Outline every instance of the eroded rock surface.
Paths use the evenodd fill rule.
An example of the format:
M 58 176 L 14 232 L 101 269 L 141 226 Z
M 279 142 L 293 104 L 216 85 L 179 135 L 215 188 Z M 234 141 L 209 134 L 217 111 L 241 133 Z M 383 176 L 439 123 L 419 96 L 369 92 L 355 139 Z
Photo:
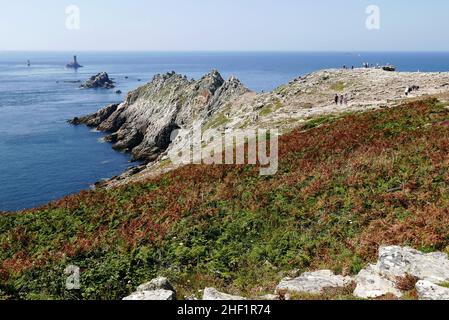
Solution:
M 416 285 L 416 289 L 420 300 L 449 300 L 449 288 L 443 287 L 435 284 L 429 281 L 422 280 L 424 281 L 419 281 Z
M 175 290 L 173 287 L 169 282 L 167 278 L 163 277 L 159 277 L 154 279 L 147 283 L 140 285 L 137 289 L 137 291 L 143 291 L 162 290 L 166 290 L 175 292 Z
M 89 116 L 77 119 L 71 123 L 78 124 L 84 123 L 110 133 L 107 140 L 113 143 L 115 149 L 129 152 L 133 155 L 134 159 L 149 162 L 156 160 L 171 144 L 171 136 L 174 131 L 181 128 L 187 129 L 192 127 L 195 121 L 205 122 L 222 107 L 240 96 L 250 92 L 237 79 L 233 78 L 225 81 L 217 71 L 213 71 L 197 81 L 189 80 L 185 77 L 173 72 L 163 75 L 156 75 L 151 82 L 129 93 L 125 101 L 119 105 L 109 106 Z
M 167 300 L 175 300 L 176 296 L 174 292 L 173 291 L 158 289 L 160 290 L 144 291 L 138 291 L 133 293 L 127 297 L 122 300 L 129 301 L 135 301 L 144 300 L 148 301 Z
M 92 77 L 91 78 L 79 87 L 86 89 L 100 88 L 111 89 L 115 88 L 114 82 L 111 80 L 106 72 L 102 72 Z
M 128 296 L 122 300 L 176 300 L 176 291 L 165 277 L 159 277 L 154 279 L 147 283 L 140 285 L 135 292 Z
M 214 300 L 222 301 L 231 300 L 237 301 L 242 300 L 246 300 L 245 298 L 238 296 L 231 295 L 224 293 L 220 292 L 214 288 L 205 288 L 203 296 L 203 300 L 213 301 Z
M 330 288 L 344 288 L 350 285 L 354 280 L 350 277 L 346 277 L 339 275 L 335 275 L 332 271 L 328 270 L 320 270 L 320 271 L 304 273 L 300 277 L 293 279 L 287 278 L 283 280 L 279 284 L 276 289 L 277 292 L 294 292 L 301 293 L 318 294 L 323 293 L 324 290 Z
M 139 291 L 132 294 L 124 298 L 123 300 L 128 301 L 142 301 L 147 300 L 145 301 L 171 300 L 175 300 L 175 294 L 173 291 L 158 289 L 160 290 L 144 291 Z
M 396 288 L 396 284 L 389 279 L 384 277 L 377 272 L 374 268 L 371 266 L 359 272 L 355 279 L 357 284 L 356 288 L 354 292 L 354 296 L 357 297 L 367 299 L 380 297 L 388 295 L 388 294 L 393 295 L 399 298 L 402 297 L 402 292 Z
M 390 294 L 398 297 L 402 297 L 402 292 L 396 288 L 396 284 L 397 279 L 409 275 L 421 280 L 436 284 L 449 281 L 449 260 L 447 254 L 439 252 L 425 254 L 411 248 L 396 246 L 389 246 L 379 248 L 379 258 L 376 264 L 370 265 L 359 273 L 356 278 L 357 286 L 354 293 L 355 296 L 363 298 L 375 298 Z

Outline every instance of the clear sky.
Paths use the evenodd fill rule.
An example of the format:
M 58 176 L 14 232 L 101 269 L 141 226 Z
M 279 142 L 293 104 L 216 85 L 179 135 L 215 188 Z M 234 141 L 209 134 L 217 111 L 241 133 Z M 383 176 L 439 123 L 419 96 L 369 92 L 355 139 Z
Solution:
M 289 0 L 70 0 L 0 0 L 0 50 L 35 50 L 88 51 L 107 50 L 134 51 L 138 50 L 161 51 L 352 51 L 449 51 L 449 1 L 445 0 Z M 380 10 L 380 30 L 370 30 L 366 29 L 366 8 L 370 5 L 377 5 Z M 79 30 L 66 29 L 66 7 L 70 5 L 77 5 L 80 11 Z

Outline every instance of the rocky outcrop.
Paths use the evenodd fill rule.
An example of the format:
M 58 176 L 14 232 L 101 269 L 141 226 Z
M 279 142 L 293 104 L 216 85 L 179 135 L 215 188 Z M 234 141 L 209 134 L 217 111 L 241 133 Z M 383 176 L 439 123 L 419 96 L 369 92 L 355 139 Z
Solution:
M 112 142 L 115 149 L 131 152 L 135 160 L 143 160 L 146 167 L 134 174 L 128 172 L 105 183 L 104 186 L 112 186 L 141 181 L 176 168 L 177 165 L 160 166 L 171 152 L 175 153 L 186 148 L 180 138 L 172 142 L 170 138 L 172 132 L 179 128 L 189 131 L 195 122 L 199 122 L 203 129 L 213 128 L 224 131 L 228 129 L 260 128 L 277 129 L 281 132 L 289 131 L 311 118 L 334 113 L 362 111 L 401 104 L 405 99 L 413 99 L 425 95 L 444 95 L 449 89 L 449 73 L 416 73 L 386 72 L 380 69 L 366 69 L 344 70 L 329 69 L 316 72 L 299 77 L 269 93 L 256 94 L 244 87 L 240 81 L 233 77 L 225 82 L 217 71 L 213 71 L 198 80 L 189 80 L 184 76 L 172 72 L 164 75 L 158 75 L 149 83 L 129 93 L 125 101 L 118 105 L 114 112 L 98 123 L 98 119 L 110 108 L 82 118 L 74 119 L 73 123 L 78 124 L 85 123 L 91 125 L 95 123 L 99 130 L 109 132 L 108 141 Z M 337 95 L 347 94 L 348 104 L 336 105 L 333 98 Z M 403 91 L 412 85 L 419 86 L 420 91 L 414 91 L 406 96 Z
M 402 293 L 396 286 L 395 282 L 389 279 L 384 277 L 374 268 L 371 266 L 359 272 L 355 279 L 357 284 L 356 288 L 354 292 L 354 296 L 366 299 L 382 297 L 390 294 L 399 298 L 402 297 Z
M 355 281 L 356 287 L 353 293 L 354 297 L 366 299 L 372 299 L 387 296 L 402 298 L 405 292 L 415 289 L 420 300 L 449 300 L 449 288 L 442 285 L 449 283 L 449 259 L 447 254 L 438 252 L 425 254 L 407 247 L 389 246 L 379 248 L 379 258 L 376 264 L 370 265 L 358 273 L 354 278 L 339 276 L 328 270 L 324 270 L 305 273 L 294 279 L 287 278 L 281 281 L 276 289 L 276 294 L 283 296 L 291 292 L 297 293 L 322 294 L 327 289 L 349 288 Z M 406 285 L 400 283 L 405 280 Z
M 137 291 L 126 297 L 122 300 L 176 300 L 176 291 L 165 277 L 159 277 L 154 279 L 147 283 L 140 285 L 137 289 Z
M 276 290 L 277 293 L 288 292 L 292 292 L 314 294 L 319 294 L 323 293 L 325 289 L 332 288 L 343 288 L 347 287 L 353 283 L 353 279 L 351 277 L 347 277 L 336 275 L 330 270 L 320 270 L 322 271 L 311 272 L 302 274 L 300 277 L 294 279 L 288 278 L 283 279 L 277 287 Z
M 94 76 L 93 76 L 83 84 L 79 88 L 89 89 L 102 88 L 107 89 L 111 89 L 115 88 L 114 82 L 110 79 L 108 74 L 105 72 L 101 72 Z
M 167 150 L 171 143 L 171 135 L 173 131 L 182 128 L 187 129 L 192 127 L 195 121 L 206 121 L 225 105 L 233 101 L 240 96 L 250 92 L 237 79 L 233 78 L 225 81 L 217 71 L 213 71 L 197 81 L 189 80 L 185 77 L 173 72 L 162 75 L 156 75 L 151 82 L 129 93 L 125 101 L 119 105 L 108 106 L 94 114 L 85 117 L 73 119 L 70 123 L 77 124 L 84 124 L 95 127 L 110 134 L 107 138 L 113 145 L 115 149 L 130 152 L 135 160 L 150 162 L 156 160 L 161 154 Z
M 203 300 L 214 301 L 214 300 L 223 301 L 231 300 L 232 301 L 247 300 L 244 298 L 239 296 L 235 296 L 220 292 L 214 288 L 206 288 L 204 291 L 203 296 Z
M 128 301 L 148 301 L 169 300 L 175 300 L 175 293 L 172 291 L 164 290 L 158 289 L 160 290 L 144 291 L 140 292 L 140 291 L 134 293 L 124 298 L 123 300 Z
M 416 285 L 416 289 L 420 300 L 449 300 L 449 288 L 443 287 L 435 284 L 429 281 L 422 280 L 424 281 L 419 281 Z
M 449 260 L 447 254 L 437 252 L 433 253 L 425 254 L 411 248 L 395 246 L 381 247 L 379 251 L 379 258 L 376 264 L 371 265 L 360 272 L 356 278 L 357 286 L 354 293 L 355 296 L 363 298 L 375 298 L 390 294 L 398 297 L 402 297 L 402 292 L 396 288 L 396 282 L 398 278 L 410 276 L 436 284 L 449 281 Z

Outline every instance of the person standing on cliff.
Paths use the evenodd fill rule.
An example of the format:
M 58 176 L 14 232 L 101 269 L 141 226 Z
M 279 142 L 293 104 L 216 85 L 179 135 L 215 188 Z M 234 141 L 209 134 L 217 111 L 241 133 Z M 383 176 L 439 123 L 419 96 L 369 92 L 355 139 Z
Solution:
M 339 98 L 338 94 L 336 94 L 334 100 L 334 101 L 337 106 L 339 102 Z

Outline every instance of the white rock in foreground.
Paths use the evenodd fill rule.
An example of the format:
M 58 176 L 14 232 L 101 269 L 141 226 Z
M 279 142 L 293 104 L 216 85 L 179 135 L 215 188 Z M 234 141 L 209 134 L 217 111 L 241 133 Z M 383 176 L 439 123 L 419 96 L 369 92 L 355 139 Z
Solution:
M 137 291 L 126 297 L 122 300 L 136 300 L 140 301 L 145 300 L 149 301 L 166 300 L 176 300 L 176 294 L 175 290 L 166 278 L 162 277 L 159 277 L 154 279 L 147 283 L 140 285 L 137 289 Z
M 418 293 L 418 296 L 420 300 L 449 300 L 449 289 L 437 285 L 429 281 L 428 281 L 422 280 L 424 281 L 419 281 L 416 285 L 416 289 Z
M 154 279 L 147 283 L 140 285 L 137 289 L 137 291 L 151 291 L 161 289 L 175 292 L 175 290 L 169 282 L 167 278 L 163 277 L 159 277 Z
M 379 273 L 389 278 L 396 277 L 402 277 L 408 274 L 423 280 L 427 280 L 435 283 L 444 282 L 449 280 L 449 262 L 448 255 L 440 252 L 425 254 L 413 249 L 407 247 L 391 246 L 389 247 L 381 247 L 379 251 L 379 259 L 376 267 Z
M 220 301 L 231 300 L 237 301 L 240 300 L 247 300 L 244 298 L 239 296 L 235 296 L 219 292 L 214 288 L 205 288 L 203 296 L 203 300 L 213 301 L 216 300 Z
M 138 291 L 123 299 L 123 300 L 128 301 L 152 301 L 171 300 L 175 300 L 175 293 L 172 291 L 168 290 L 158 289 L 159 290 L 145 291 Z
M 399 298 L 402 297 L 401 291 L 396 288 L 395 281 L 400 277 L 404 277 L 410 275 L 422 280 L 426 280 L 430 283 L 441 283 L 449 280 L 449 260 L 448 255 L 440 252 L 425 254 L 411 248 L 396 246 L 389 246 L 379 248 L 379 258 L 376 264 L 369 266 L 358 274 L 356 278 L 357 286 L 354 295 L 361 298 L 375 298 L 383 296 L 387 294 L 392 294 Z
M 357 286 L 353 294 L 355 297 L 367 299 L 380 297 L 389 294 L 391 294 L 399 298 L 402 297 L 402 292 L 396 288 L 395 283 L 386 278 L 382 277 L 376 270 L 374 266 L 370 266 L 362 271 L 356 276 L 356 282 Z
M 305 273 L 299 277 L 294 279 L 287 278 L 281 281 L 277 287 L 276 292 L 288 291 L 293 292 L 315 294 L 319 294 L 323 292 L 327 288 L 344 288 L 351 284 L 354 280 L 350 277 L 346 277 L 339 275 L 335 275 L 332 271 L 328 270 L 322 270 L 320 271 Z

